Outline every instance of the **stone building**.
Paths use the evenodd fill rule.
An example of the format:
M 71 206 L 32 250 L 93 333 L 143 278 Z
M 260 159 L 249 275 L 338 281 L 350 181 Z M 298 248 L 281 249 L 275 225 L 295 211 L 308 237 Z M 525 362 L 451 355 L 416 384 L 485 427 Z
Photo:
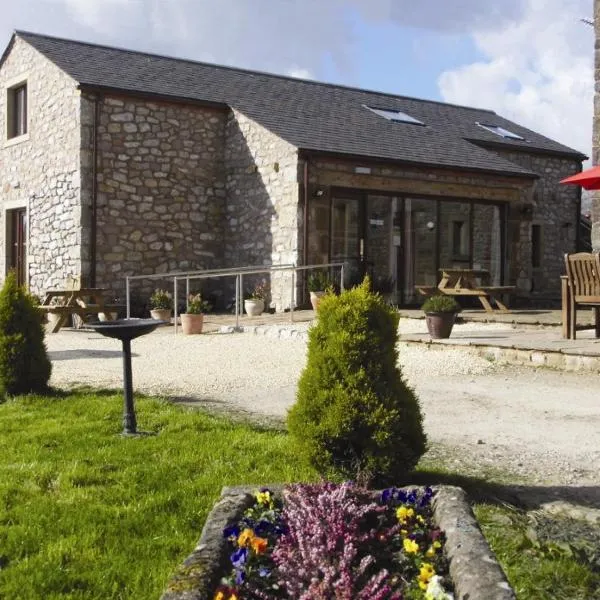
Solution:
M 580 207 L 580 189 L 557 184 L 559 180 L 580 170 L 584 155 L 489 111 L 170 58 L 16 31 L 0 60 L 0 118 L 5 125 L 0 150 L 0 218 L 2 274 L 13 268 L 35 293 L 63 285 L 70 276 L 122 295 L 125 276 L 184 270 L 290 263 L 309 264 L 343 261 L 359 270 L 366 266 L 376 280 L 391 280 L 400 302 L 415 301 L 414 284 L 435 284 L 439 267 L 467 267 L 489 269 L 494 284 L 514 284 L 523 298 L 557 299 L 563 253 L 575 251 Z M 282 310 L 290 304 L 291 287 L 288 274 L 272 281 L 272 306 Z

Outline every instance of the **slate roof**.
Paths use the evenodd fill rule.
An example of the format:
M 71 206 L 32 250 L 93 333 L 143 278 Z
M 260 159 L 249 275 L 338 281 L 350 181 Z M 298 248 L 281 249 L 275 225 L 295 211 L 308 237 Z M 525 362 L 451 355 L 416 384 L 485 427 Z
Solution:
M 300 149 L 390 160 L 423 165 L 498 172 L 503 174 L 532 176 L 533 173 L 482 147 L 487 145 L 510 149 L 559 154 L 583 160 L 585 155 L 501 117 L 490 111 L 245 70 L 103 46 L 19 31 L 14 34 L 25 40 L 84 87 L 89 86 L 220 104 L 238 110 Z M 364 105 L 402 111 L 423 122 L 425 126 L 391 122 L 367 109 Z M 525 141 L 505 139 L 478 126 L 477 122 L 501 126 L 523 137 Z

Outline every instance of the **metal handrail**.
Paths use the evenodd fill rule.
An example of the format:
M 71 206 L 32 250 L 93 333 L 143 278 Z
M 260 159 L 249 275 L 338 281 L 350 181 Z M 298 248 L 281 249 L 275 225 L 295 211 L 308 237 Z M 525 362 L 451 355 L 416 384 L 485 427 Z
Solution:
M 236 329 L 239 329 L 239 318 L 243 311 L 242 303 L 243 297 L 243 276 L 247 275 L 291 271 L 290 321 L 293 322 L 293 315 L 295 307 L 295 288 L 298 271 L 331 268 L 340 268 L 340 289 L 344 291 L 344 262 L 329 263 L 298 266 L 292 263 L 272 266 L 267 268 L 263 266 L 254 266 L 194 271 L 177 271 L 144 275 L 126 276 L 126 310 L 127 318 L 130 318 L 131 303 L 130 298 L 130 282 L 134 280 L 151 279 L 173 279 L 174 321 L 176 334 L 178 329 L 178 281 L 186 279 L 186 303 L 190 293 L 189 281 L 193 279 L 201 279 L 227 277 L 235 277 L 235 301 Z

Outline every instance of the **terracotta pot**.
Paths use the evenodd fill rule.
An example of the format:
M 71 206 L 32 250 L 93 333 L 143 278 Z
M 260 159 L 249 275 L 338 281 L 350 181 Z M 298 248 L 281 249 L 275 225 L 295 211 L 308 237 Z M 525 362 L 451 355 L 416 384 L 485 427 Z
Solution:
M 447 313 L 426 313 L 426 322 L 429 334 L 432 339 L 444 339 L 449 338 L 456 318 L 456 313 L 452 312 L 451 313 L 445 312 Z
M 320 300 L 325 294 L 327 292 L 323 291 L 311 291 L 310 294 L 310 299 L 312 307 L 315 312 L 317 311 Z
M 257 316 L 261 315 L 264 310 L 264 300 L 260 299 L 245 299 L 244 302 L 244 306 L 246 313 L 250 316 Z
M 172 309 L 154 309 L 150 311 L 150 313 L 152 318 L 157 320 L 161 320 L 170 322 L 172 315 Z
M 182 313 L 181 316 L 181 321 L 182 329 L 184 334 L 198 334 L 202 333 L 203 326 L 203 322 L 204 314 L 194 314 Z

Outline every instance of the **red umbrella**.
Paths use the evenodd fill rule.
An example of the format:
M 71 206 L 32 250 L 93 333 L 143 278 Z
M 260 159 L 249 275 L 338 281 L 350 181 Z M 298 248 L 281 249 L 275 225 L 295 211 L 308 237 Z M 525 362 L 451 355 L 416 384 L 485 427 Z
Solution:
M 582 186 L 586 190 L 600 190 L 600 166 L 596 166 L 582 172 L 564 179 L 559 182 L 562 184 L 573 184 Z

